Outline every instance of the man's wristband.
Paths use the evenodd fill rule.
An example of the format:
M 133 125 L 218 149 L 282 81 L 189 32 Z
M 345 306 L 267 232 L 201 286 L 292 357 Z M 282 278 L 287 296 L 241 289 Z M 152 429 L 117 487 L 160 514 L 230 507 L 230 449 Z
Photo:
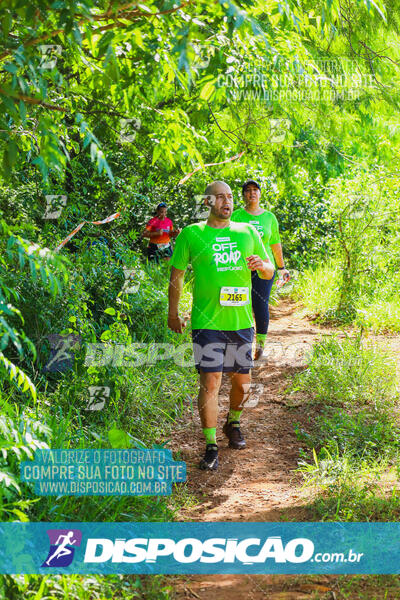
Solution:
M 280 267 L 278 267 L 277 270 L 284 270 L 287 268 L 284 266 Z

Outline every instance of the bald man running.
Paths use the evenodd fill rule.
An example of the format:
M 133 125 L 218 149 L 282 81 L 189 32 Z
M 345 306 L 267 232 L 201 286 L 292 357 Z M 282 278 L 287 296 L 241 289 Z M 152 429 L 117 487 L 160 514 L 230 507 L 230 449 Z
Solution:
M 206 444 L 206 451 L 199 468 L 215 470 L 218 466 L 218 448 L 216 438 L 218 406 L 218 395 L 223 372 L 227 372 L 231 377 L 230 408 L 223 430 L 229 441 L 229 448 L 242 449 L 246 444 L 240 428 L 240 416 L 250 388 L 252 360 L 251 352 L 254 333 L 251 303 L 251 272 L 256 271 L 261 279 L 272 279 L 275 269 L 269 259 L 258 233 L 254 227 L 246 223 L 236 223 L 229 221 L 234 207 L 231 188 L 223 181 L 215 181 L 207 186 L 205 203 L 210 207 L 210 214 L 207 221 L 189 225 L 177 237 L 174 252 L 170 263 L 172 267 L 169 290 L 168 327 L 178 333 L 182 333 L 185 324 L 178 314 L 178 305 L 183 285 L 184 273 L 189 263 L 192 264 L 194 275 L 193 306 L 191 315 L 193 347 L 196 367 L 200 375 L 198 406 Z

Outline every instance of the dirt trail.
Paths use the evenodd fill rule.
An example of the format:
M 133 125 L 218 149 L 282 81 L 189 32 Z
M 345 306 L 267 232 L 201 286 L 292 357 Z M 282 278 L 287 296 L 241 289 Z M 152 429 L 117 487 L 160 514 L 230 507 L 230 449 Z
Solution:
M 268 358 L 252 371 L 252 381 L 256 384 L 262 384 L 264 389 L 257 406 L 244 409 L 241 419 L 241 426 L 247 442 L 247 448 L 239 451 L 228 448 L 227 439 L 221 431 L 229 405 L 229 378 L 224 376 L 220 396 L 219 426 L 217 430 L 217 439 L 219 447 L 220 465 L 218 471 L 204 473 L 198 469 L 198 461 L 204 450 L 204 442 L 201 435 L 201 427 L 196 405 L 193 408 L 192 418 L 174 435 L 174 446 L 181 449 L 182 459 L 186 461 L 188 472 L 188 489 L 201 500 L 198 506 L 182 513 L 182 518 L 198 521 L 279 521 L 284 509 L 290 520 L 305 520 L 306 516 L 299 500 L 298 484 L 301 479 L 292 472 L 297 466 L 300 443 L 295 436 L 293 423 L 304 418 L 302 407 L 288 408 L 290 401 L 284 394 L 288 376 L 303 369 L 302 350 L 307 350 L 323 332 L 329 333 L 295 314 L 295 305 L 286 299 L 277 307 L 272 307 L 267 349 Z
M 290 300 L 283 300 L 278 307 L 272 307 L 268 341 L 268 357 L 252 371 L 252 382 L 265 385 L 257 406 L 243 410 L 241 425 L 247 444 L 246 450 L 230 450 L 222 429 L 229 406 L 229 380 L 225 375 L 220 393 L 217 438 L 219 448 L 220 466 L 216 472 L 204 472 L 198 469 L 198 461 L 204 450 L 200 421 L 195 401 L 191 417 L 175 432 L 173 446 L 181 449 L 181 458 L 187 462 L 187 483 L 190 493 L 198 499 L 197 507 L 181 510 L 180 519 L 194 521 L 303 521 L 312 520 L 306 505 L 306 492 L 300 490 L 302 477 L 295 472 L 301 444 L 294 433 L 294 423 L 307 422 L 309 408 L 295 404 L 285 393 L 288 376 L 305 368 L 300 356 L 324 334 L 347 335 L 334 330 L 317 326 L 296 312 L 297 306 Z M 190 598 L 224 600 L 237 598 L 283 600 L 300 600 L 313 597 L 334 598 L 334 579 L 316 575 L 313 579 L 265 575 L 198 575 L 176 580 L 174 587 L 177 599 Z M 399 336 L 391 336 L 392 340 L 395 350 L 399 349 Z M 378 336 L 375 340 L 388 344 L 387 336 Z
M 189 576 L 185 582 L 179 582 L 176 587 L 177 599 L 182 600 L 229 600 L 336 600 L 335 583 L 333 576 L 300 577 L 291 575 L 282 576 L 274 575 L 215 575 L 211 576 Z

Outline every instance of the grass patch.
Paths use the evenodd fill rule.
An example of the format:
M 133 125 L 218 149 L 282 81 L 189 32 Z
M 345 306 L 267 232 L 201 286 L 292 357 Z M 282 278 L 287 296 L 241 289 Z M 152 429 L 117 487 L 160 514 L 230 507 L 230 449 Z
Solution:
M 397 575 L 340 575 L 336 576 L 330 575 L 326 576 L 316 575 L 312 575 L 304 576 L 287 576 L 281 585 L 284 590 L 290 590 L 302 592 L 301 597 L 305 597 L 308 593 L 311 600 L 331 600 L 334 598 L 338 600 L 398 600 L 400 596 L 400 577 Z M 272 583 L 271 588 L 274 584 L 274 580 L 272 575 Z
M 322 321 L 328 320 L 333 306 L 337 306 L 339 299 L 339 284 L 340 270 L 338 264 L 333 261 L 328 261 L 327 263 L 318 265 L 315 269 L 306 269 L 302 274 L 294 290 L 293 295 L 294 299 L 300 300 L 307 310 L 307 314 Z
M 295 424 L 296 435 L 304 444 L 299 461 L 298 470 L 303 474 L 306 486 L 311 486 L 314 499 L 310 506 L 317 519 L 350 521 L 365 520 L 397 520 L 400 515 L 400 496 L 397 490 L 399 472 L 396 466 L 400 455 L 400 427 L 398 415 L 398 394 L 394 359 L 388 354 L 372 346 L 366 346 L 359 335 L 356 339 L 326 338 L 316 344 L 309 367 L 294 378 L 289 393 L 299 395 L 314 407 L 307 427 Z
M 365 482 L 359 481 L 353 483 L 349 481 L 341 483 L 336 482 L 322 491 L 309 507 L 318 519 L 324 521 L 359 522 L 357 521 L 370 522 L 380 521 L 387 522 L 400 520 L 400 493 L 397 489 L 388 490 L 380 488 L 379 481 Z
M 295 286 L 292 295 L 305 306 L 306 312 L 310 317 L 321 323 L 344 324 L 356 324 L 377 333 L 388 332 L 400 332 L 400 322 L 399 285 L 398 278 L 393 277 L 389 281 L 371 281 L 371 279 L 365 279 L 360 288 L 357 300 L 355 302 L 355 312 L 351 315 L 347 314 L 345 310 L 339 311 L 341 272 L 338 262 L 333 259 L 312 269 L 308 269 L 303 272 Z
M 340 338 L 333 336 L 327 336 L 314 345 L 311 361 L 307 369 L 295 377 L 290 391 L 307 393 L 308 400 L 324 407 L 346 407 L 351 406 L 354 410 L 357 406 L 392 407 L 398 398 L 398 393 L 396 388 L 395 361 L 391 355 L 372 345 L 365 345 L 360 334 L 354 338 Z
M 365 327 L 370 329 L 377 333 L 386 332 L 384 331 L 400 332 L 400 307 L 398 298 L 394 298 L 392 299 L 375 301 L 364 306 L 360 303 L 358 310 L 358 315 L 357 322 Z
M 398 575 L 355 575 L 351 576 L 338 576 L 335 587 L 340 593 L 339 600 L 397 600 L 400 596 L 400 579 Z

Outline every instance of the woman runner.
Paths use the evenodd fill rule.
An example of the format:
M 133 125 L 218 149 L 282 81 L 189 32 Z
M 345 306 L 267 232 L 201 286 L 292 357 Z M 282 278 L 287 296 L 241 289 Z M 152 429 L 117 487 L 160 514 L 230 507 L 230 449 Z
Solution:
M 172 255 L 172 247 L 170 241 L 171 237 L 176 237 L 180 231 L 179 229 L 175 230 L 172 222 L 167 216 L 167 206 L 163 201 L 157 206 L 155 216 L 148 222 L 142 236 L 149 239 L 149 244 L 147 250 L 147 255 L 149 260 L 153 260 L 158 263 L 160 258 L 164 258 L 168 261 Z
M 241 208 L 234 211 L 231 218 L 232 221 L 249 223 L 258 230 L 270 260 L 277 268 L 279 276 L 283 279 L 288 279 L 290 275 L 284 264 L 282 248 L 280 239 L 278 222 L 274 214 L 260 206 L 261 189 L 259 184 L 253 180 L 247 180 L 242 187 L 242 192 L 245 203 L 245 208 Z M 252 305 L 256 323 L 256 347 L 255 360 L 259 359 L 262 354 L 269 325 L 269 299 L 275 275 L 271 280 L 262 279 L 258 276 L 257 271 L 252 271 Z

